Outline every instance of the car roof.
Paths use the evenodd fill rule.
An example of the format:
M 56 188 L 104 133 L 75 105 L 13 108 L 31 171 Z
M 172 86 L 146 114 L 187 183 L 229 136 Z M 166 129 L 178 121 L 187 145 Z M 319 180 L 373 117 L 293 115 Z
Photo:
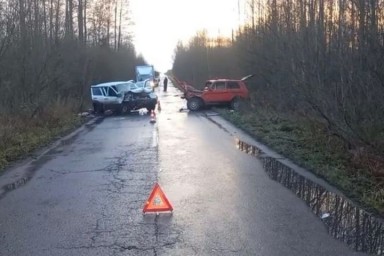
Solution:
M 229 79 L 225 78 L 211 79 L 210 79 L 205 82 L 213 82 L 220 81 L 225 82 L 232 81 L 236 82 L 243 81 L 247 80 L 255 76 L 254 74 L 250 74 L 252 75 L 248 75 L 240 79 Z
M 107 82 L 94 85 L 90 86 L 93 87 L 100 87 L 111 86 L 120 84 L 133 83 L 134 83 L 133 80 L 128 80 L 130 81 L 121 81 Z
M 208 80 L 207 81 L 207 82 L 211 82 L 222 81 L 226 82 L 229 81 L 240 81 L 237 79 L 210 79 Z

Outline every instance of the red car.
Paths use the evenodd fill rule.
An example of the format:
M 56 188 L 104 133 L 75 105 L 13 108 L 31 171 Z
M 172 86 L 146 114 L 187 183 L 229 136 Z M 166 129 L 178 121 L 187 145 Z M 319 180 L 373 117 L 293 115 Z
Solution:
M 246 80 L 254 76 L 255 75 L 249 75 L 239 80 L 231 79 L 222 79 L 208 80 L 206 81 L 204 90 L 199 90 L 189 85 L 184 85 L 184 94 L 183 98 L 187 99 L 187 105 L 188 109 L 192 111 L 196 111 L 207 106 L 224 105 L 230 106 L 233 109 L 238 109 L 241 100 L 249 98 L 249 92 L 245 83 Z

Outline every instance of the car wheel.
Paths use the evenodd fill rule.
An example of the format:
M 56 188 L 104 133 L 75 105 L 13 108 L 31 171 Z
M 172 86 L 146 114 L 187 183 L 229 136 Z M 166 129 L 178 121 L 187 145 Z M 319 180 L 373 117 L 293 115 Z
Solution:
M 197 98 L 192 98 L 187 101 L 187 108 L 192 111 L 196 111 L 200 109 L 202 107 L 202 103 L 201 99 Z
M 130 110 L 128 106 L 129 105 L 123 104 L 122 105 L 119 112 L 121 113 L 119 114 L 125 114 L 129 112 Z
M 98 104 L 94 103 L 93 104 L 93 110 L 96 115 L 98 112 Z
M 104 105 L 101 103 L 93 103 L 94 111 L 96 114 L 103 114 L 104 112 Z
M 235 97 L 231 102 L 231 108 L 234 110 L 239 110 L 240 108 L 241 103 L 241 99 L 239 97 Z

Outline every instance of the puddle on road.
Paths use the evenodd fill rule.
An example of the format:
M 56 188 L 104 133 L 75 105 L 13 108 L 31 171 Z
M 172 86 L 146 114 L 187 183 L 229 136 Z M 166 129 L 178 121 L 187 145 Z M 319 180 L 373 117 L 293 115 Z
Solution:
M 161 96 L 163 96 L 160 98 L 175 97 L 180 97 L 184 95 L 181 94 L 175 94 L 173 93 L 167 94 L 167 92 L 163 92 Z
M 254 146 L 248 144 L 244 142 L 237 139 L 236 141 L 237 145 L 237 148 L 242 151 L 248 154 L 250 154 L 254 156 L 260 156 L 261 153 L 262 155 L 262 151 L 258 148 Z
M 322 186 L 301 175 L 275 158 L 269 157 L 262 157 L 264 168 L 270 178 L 280 183 L 290 190 L 306 203 L 313 213 L 317 215 L 323 222 L 326 226 L 330 235 L 344 242 L 354 250 L 379 255 L 384 255 L 384 223 L 383 219 L 376 217 L 355 205 L 346 198 L 333 192 L 328 191 Z M 255 156 L 259 156 L 261 152 L 257 147 L 248 144 L 237 139 L 237 148 L 242 151 Z

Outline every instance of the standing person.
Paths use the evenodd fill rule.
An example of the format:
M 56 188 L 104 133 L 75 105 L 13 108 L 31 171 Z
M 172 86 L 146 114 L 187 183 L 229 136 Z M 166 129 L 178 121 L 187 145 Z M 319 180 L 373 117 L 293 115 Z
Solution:
M 164 92 L 168 91 L 167 90 L 167 85 L 168 81 L 167 77 L 165 77 L 163 82 Z

